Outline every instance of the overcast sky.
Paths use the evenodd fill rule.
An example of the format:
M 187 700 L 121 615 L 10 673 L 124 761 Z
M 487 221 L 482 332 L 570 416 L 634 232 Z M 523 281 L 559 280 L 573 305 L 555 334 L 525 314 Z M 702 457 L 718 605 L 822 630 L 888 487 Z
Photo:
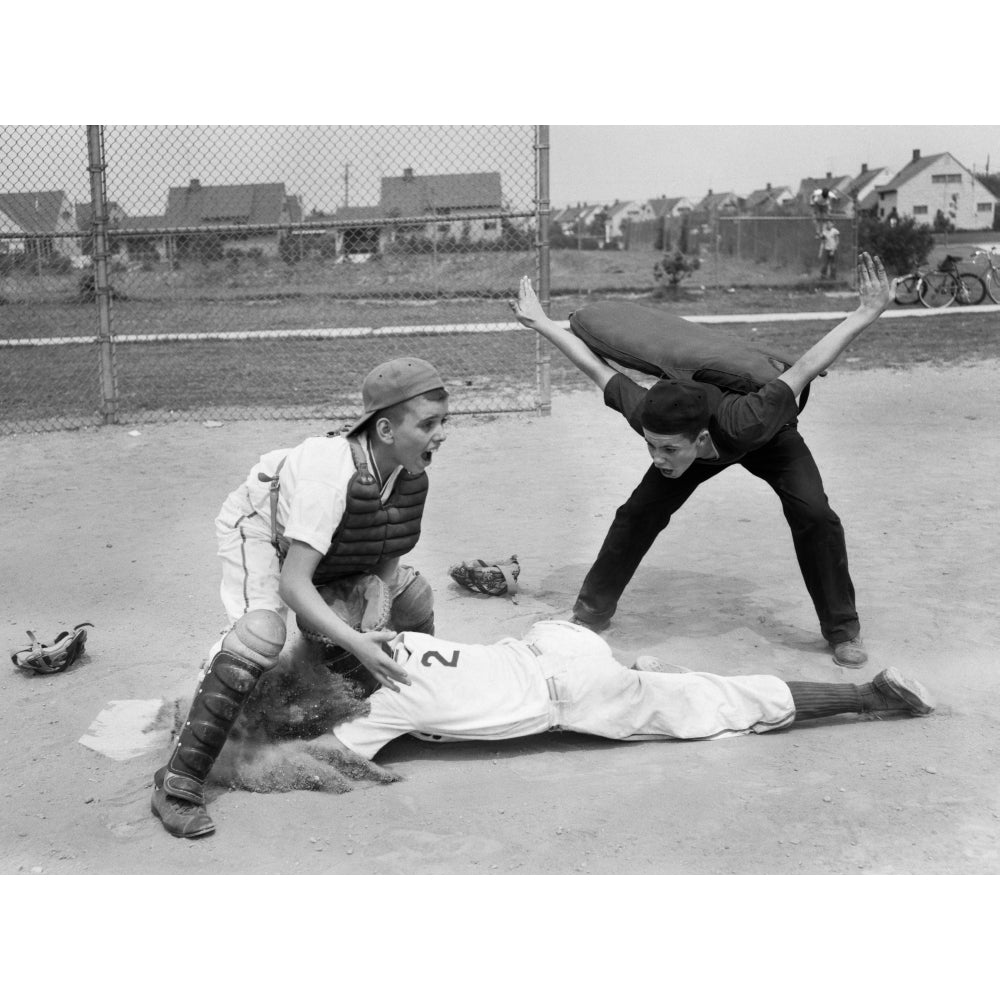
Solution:
M 552 201 L 561 206 L 579 201 L 604 203 L 661 196 L 702 197 L 708 189 L 746 194 L 767 184 L 789 186 L 795 192 L 803 176 L 858 174 L 865 162 L 871 168 L 884 165 L 894 172 L 906 165 L 916 148 L 924 155 L 949 151 L 967 168 L 984 171 L 989 156 L 990 171 L 1000 171 L 1000 119 L 981 125 L 695 125 L 550 125 Z
M 505 198 L 512 207 L 531 211 L 533 195 L 533 126 L 181 126 L 107 126 L 108 195 L 132 215 L 154 215 L 165 211 L 167 189 L 196 177 L 207 185 L 282 182 L 306 207 L 332 211 L 341 204 L 374 205 L 379 201 L 381 177 L 400 175 L 407 166 L 422 174 L 499 171 Z M 863 164 L 896 172 L 909 161 L 915 148 L 925 155 L 948 151 L 969 169 L 1000 171 L 1000 124 L 985 126 L 861 125 L 554 125 L 550 125 L 550 200 L 555 209 L 579 202 L 606 203 L 663 196 L 699 199 L 710 189 L 744 195 L 769 183 L 797 190 L 802 177 L 859 173 Z M 66 190 L 73 201 L 89 201 L 85 126 L 26 126 L 6 135 L 0 163 L 0 190 Z

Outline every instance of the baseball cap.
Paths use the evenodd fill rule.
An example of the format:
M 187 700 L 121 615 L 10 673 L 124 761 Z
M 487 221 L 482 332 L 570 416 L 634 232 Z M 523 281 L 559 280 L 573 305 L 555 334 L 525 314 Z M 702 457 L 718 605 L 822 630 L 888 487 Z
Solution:
M 647 391 L 640 410 L 640 422 L 645 429 L 657 434 L 670 434 L 687 433 L 707 427 L 710 414 L 707 394 L 702 386 L 695 382 L 683 380 L 660 380 Z
M 444 382 L 432 364 L 419 358 L 404 357 L 391 360 L 376 367 L 365 378 L 362 387 L 362 398 L 363 414 L 344 432 L 349 435 L 356 433 L 379 411 L 432 390 L 444 388 Z

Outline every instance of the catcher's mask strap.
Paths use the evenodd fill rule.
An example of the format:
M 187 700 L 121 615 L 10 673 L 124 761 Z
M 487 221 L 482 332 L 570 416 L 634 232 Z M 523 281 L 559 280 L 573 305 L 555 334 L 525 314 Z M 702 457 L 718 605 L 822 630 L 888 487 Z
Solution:
M 514 564 L 509 562 L 505 563 L 500 562 L 493 565 L 501 572 L 506 582 L 508 593 L 512 598 L 517 594 L 518 586 L 517 578 L 513 574 L 512 569 Z

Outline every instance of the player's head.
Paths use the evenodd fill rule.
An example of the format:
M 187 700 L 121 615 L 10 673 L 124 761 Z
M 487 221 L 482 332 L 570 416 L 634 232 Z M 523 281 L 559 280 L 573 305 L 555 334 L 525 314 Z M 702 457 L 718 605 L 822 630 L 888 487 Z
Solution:
M 653 464 L 667 478 L 676 478 L 683 474 L 697 458 L 699 450 L 708 440 L 708 426 L 710 413 L 707 394 L 704 388 L 696 382 L 684 380 L 660 380 L 647 392 L 640 411 L 640 420 Z
M 433 453 L 446 438 L 445 427 L 448 411 L 448 394 L 441 377 L 433 365 L 421 359 L 405 357 L 385 362 L 371 371 L 365 379 L 362 388 L 363 415 L 346 431 L 352 435 L 366 426 L 374 445 L 386 453 L 396 463 L 415 473 L 422 471 L 431 463 Z

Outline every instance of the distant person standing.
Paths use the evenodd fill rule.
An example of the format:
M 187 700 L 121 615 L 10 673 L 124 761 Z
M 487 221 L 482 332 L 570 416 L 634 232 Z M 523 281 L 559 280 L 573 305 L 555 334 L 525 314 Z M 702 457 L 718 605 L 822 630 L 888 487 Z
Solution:
M 839 246 L 840 233 L 830 220 L 826 220 L 819 235 L 820 246 L 819 253 L 821 262 L 820 273 L 820 279 L 829 278 L 834 281 L 837 276 L 837 258 Z

